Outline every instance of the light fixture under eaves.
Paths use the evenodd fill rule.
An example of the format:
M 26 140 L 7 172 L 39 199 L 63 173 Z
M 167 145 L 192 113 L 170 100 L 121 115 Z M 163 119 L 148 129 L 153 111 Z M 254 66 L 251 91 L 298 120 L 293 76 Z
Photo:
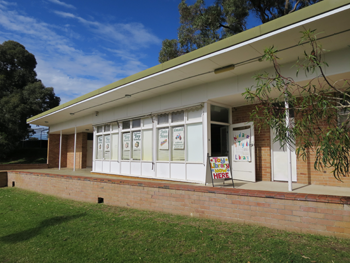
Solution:
M 218 74 L 232 70 L 236 69 L 235 68 L 235 66 L 236 65 L 233 64 L 223 67 L 215 69 L 214 72 L 216 74 Z
M 75 113 L 71 113 L 69 114 L 73 116 L 74 114 Z
M 131 98 L 131 95 L 130 94 L 126 94 L 125 97 L 126 98 Z

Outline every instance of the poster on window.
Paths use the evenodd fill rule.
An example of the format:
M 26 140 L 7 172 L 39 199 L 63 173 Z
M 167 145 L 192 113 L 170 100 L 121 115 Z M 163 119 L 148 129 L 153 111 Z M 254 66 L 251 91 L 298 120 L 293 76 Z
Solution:
M 97 151 L 97 159 L 102 159 L 103 157 L 103 136 L 98 136 Z
M 141 147 L 141 132 L 133 132 L 133 150 L 135 151 L 139 151 Z
M 184 148 L 184 127 L 175 127 L 177 128 L 173 128 L 173 149 L 179 149 L 183 150 Z
M 128 151 L 130 150 L 130 133 L 124 133 L 123 136 L 123 150 Z
M 105 138 L 105 152 L 109 152 L 110 150 L 111 145 L 110 140 L 110 135 L 106 135 Z
M 104 137 L 100 136 L 98 138 L 98 151 L 102 151 L 103 145 L 103 138 Z
M 231 178 L 230 166 L 228 156 L 224 156 L 222 157 L 209 157 L 211 169 L 212 177 L 214 179 L 220 179 Z
M 160 150 L 168 150 L 169 148 L 169 142 L 168 144 L 169 136 L 169 129 L 159 129 L 159 138 L 158 142 L 159 146 L 158 146 Z
M 236 162 L 249 162 L 251 161 L 250 148 L 250 129 L 243 129 L 245 130 L 241 130 L 233 131 L 233 160 Z

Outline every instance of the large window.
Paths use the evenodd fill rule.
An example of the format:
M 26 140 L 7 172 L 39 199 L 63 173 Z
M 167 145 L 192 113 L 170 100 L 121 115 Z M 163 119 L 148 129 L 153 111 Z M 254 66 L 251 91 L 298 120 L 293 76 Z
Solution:
M 114 160 L 118 160 L 119 144 L 119 134 L 112 134 L 112 148 L 111 146 L 112 154 L 111 159 Z
M 165 114 L 161 114 L 154 118 L 134 119 L 123 121 L 119 123 L 106 124 L 96 127 L 96 145 L 95 160 L 126 161 L 139 161 L 152 162 L 154 152 L 156 155 L 156 160 L 163 162 L 186 162 L 184 161 L 203 163 L 203 144 L 202 109 L 193 109 L 190 111 L 183 111 L 183 110 Z
M 184 126 L 180 126 L 176 127 L 172 127 L 172 161 L 185 161 L 185 130 Z
M 103 157 L 103 136 L 101 135 L 99 136 L 97 136 L 97 146 L 96 155 L 96 159 L 102 159 Z
M 123 142 L 122 149 L 122 160 L 128 160 L 130 159 L 130 155 L 131 149 L 130 151 L 131 145 L 131 136 L 130 132 L 126 132 L 128 133 L 123 133 L 122 138 Z
M 168 114 L 163 114 L 158 116 L 157 135 L 157 161 L 167 161 L 182 162 L 186 161 L 191 162 L 203 162 L 203 149 L 202 114 L 201 108 L 196 110 L 187 111 L 178 111 Z
M 153 157 L 152 159 L 153 152 L 152 154 L 153 138 L 153 134 L 152 130 L 143 130 L 142 133 L 143 133 L 142 142 L 142 160 L 147 161 L 152 161 Z
M 111 156 L 111 136 L 109 135 L 104 135 L 104 158 L 105 160 L 109 160 Z
M 140 160 L 141 158 L 141 131 L 134 131 L 133 134 L 132 151 L 133 152 L 132 156 L 133 160 Z
M 187 141 L 186 139 L 187 145 L 187 161 L 190 162 L 203 162 L 203 144 L 202 127 L 202 123 L 194 123 L 196 124 L 191 124 L 187 125 Z
M 161 161 L 169 161 L 169 128 L 161 128 L 159 129 L 158 130 L 158 141 L 157 145 L 158 155 L 158 160 Z

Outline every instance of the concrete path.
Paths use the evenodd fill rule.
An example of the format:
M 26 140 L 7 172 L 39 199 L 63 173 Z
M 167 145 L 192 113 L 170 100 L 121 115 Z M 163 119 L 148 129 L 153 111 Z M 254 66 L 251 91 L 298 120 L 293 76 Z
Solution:
M 81 176 L 103 178 L 118 178 L 126 180 L 151 181 L 166 182 L 170 184 L 193 184 L 195 183 L 190 183 L 165 180 L 139 177 L 125 176 L 103 174 L 91 173 L 91 168 L 82 169 L 74 171 L 71 169 L 63 168 L 59 171 L 56 167 L 51 169 L 24 169 L 19 171 L 26 171 L 38 173 L 57 174 L 77 176 Z M 307 185 L 303 184 L 293 183 L 293 193 L 302 193 L 322 195 L 350 196 L 350 188 L 342 187 L 325 186 L 313 185 Z M 288 182 L 274 182 L 260 181 L 255 183 L 235 180 L 235 188 L 241 189 L 254 190 L 272 191 L 281 192 L 288 192 Z M 232 183 L 231 186 L 227 181 L 226 185 L 215 185 L 215 187 L 232 187 Z M 208 188 L 213 186 L 211 184 L 207 184 Z

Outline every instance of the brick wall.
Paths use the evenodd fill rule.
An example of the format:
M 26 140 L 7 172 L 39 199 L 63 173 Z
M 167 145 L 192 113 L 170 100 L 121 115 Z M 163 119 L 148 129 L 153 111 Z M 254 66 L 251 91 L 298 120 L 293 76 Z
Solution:
M 61 167 L 73 168 L 74 160 L 74 133 L 69 135 L 63 135 L 62 140 Z M 87 133 L 77 133 L 76 154 L 76 169 L 86 168 L 87 156 Z M 59 155 L 60 135 L 54 134 L 49 134 L 48 151 L 48 160 L 49 168 L 55 168 L 59 167 Z
M 75 200 L 91 202 L 97 202 L 98 197 L 104 198 L 104 204 L 177 214 L 235 222 L 260 225 L 285 230 L 350 238 L 350 197 L 342 197 L 261 191 L 233 189 L 214 188 L 210 187 L 180 184 L 173 184 L 132 180 L 93 178 L 10 171 L 8 175 L 9 185 L 14 181 L 17 187 Z
M 322 171 L 318 171 L 314 169 L 315 153 L 311 152 L 308 159 L 304 162 L 301 158 L 297 160 L 297 183 L 308 184 L 323 185 L 327 186 L 350 187 L 350 177 L 341 178 L 343 182 L 336 180 L 331 172 L 331 169 L 325 169 Z M 254 129 L 255 137 L 256 170 L 257 181 L 271 181 L 271 148 L 270 129 L 261 129 L 260 133 L 256 128 Z M 233 108 L 232 116 L 233 120 L 233 124 L 251 121 L 249 116 L 255 105 L 250 105 L 236 108 Z

